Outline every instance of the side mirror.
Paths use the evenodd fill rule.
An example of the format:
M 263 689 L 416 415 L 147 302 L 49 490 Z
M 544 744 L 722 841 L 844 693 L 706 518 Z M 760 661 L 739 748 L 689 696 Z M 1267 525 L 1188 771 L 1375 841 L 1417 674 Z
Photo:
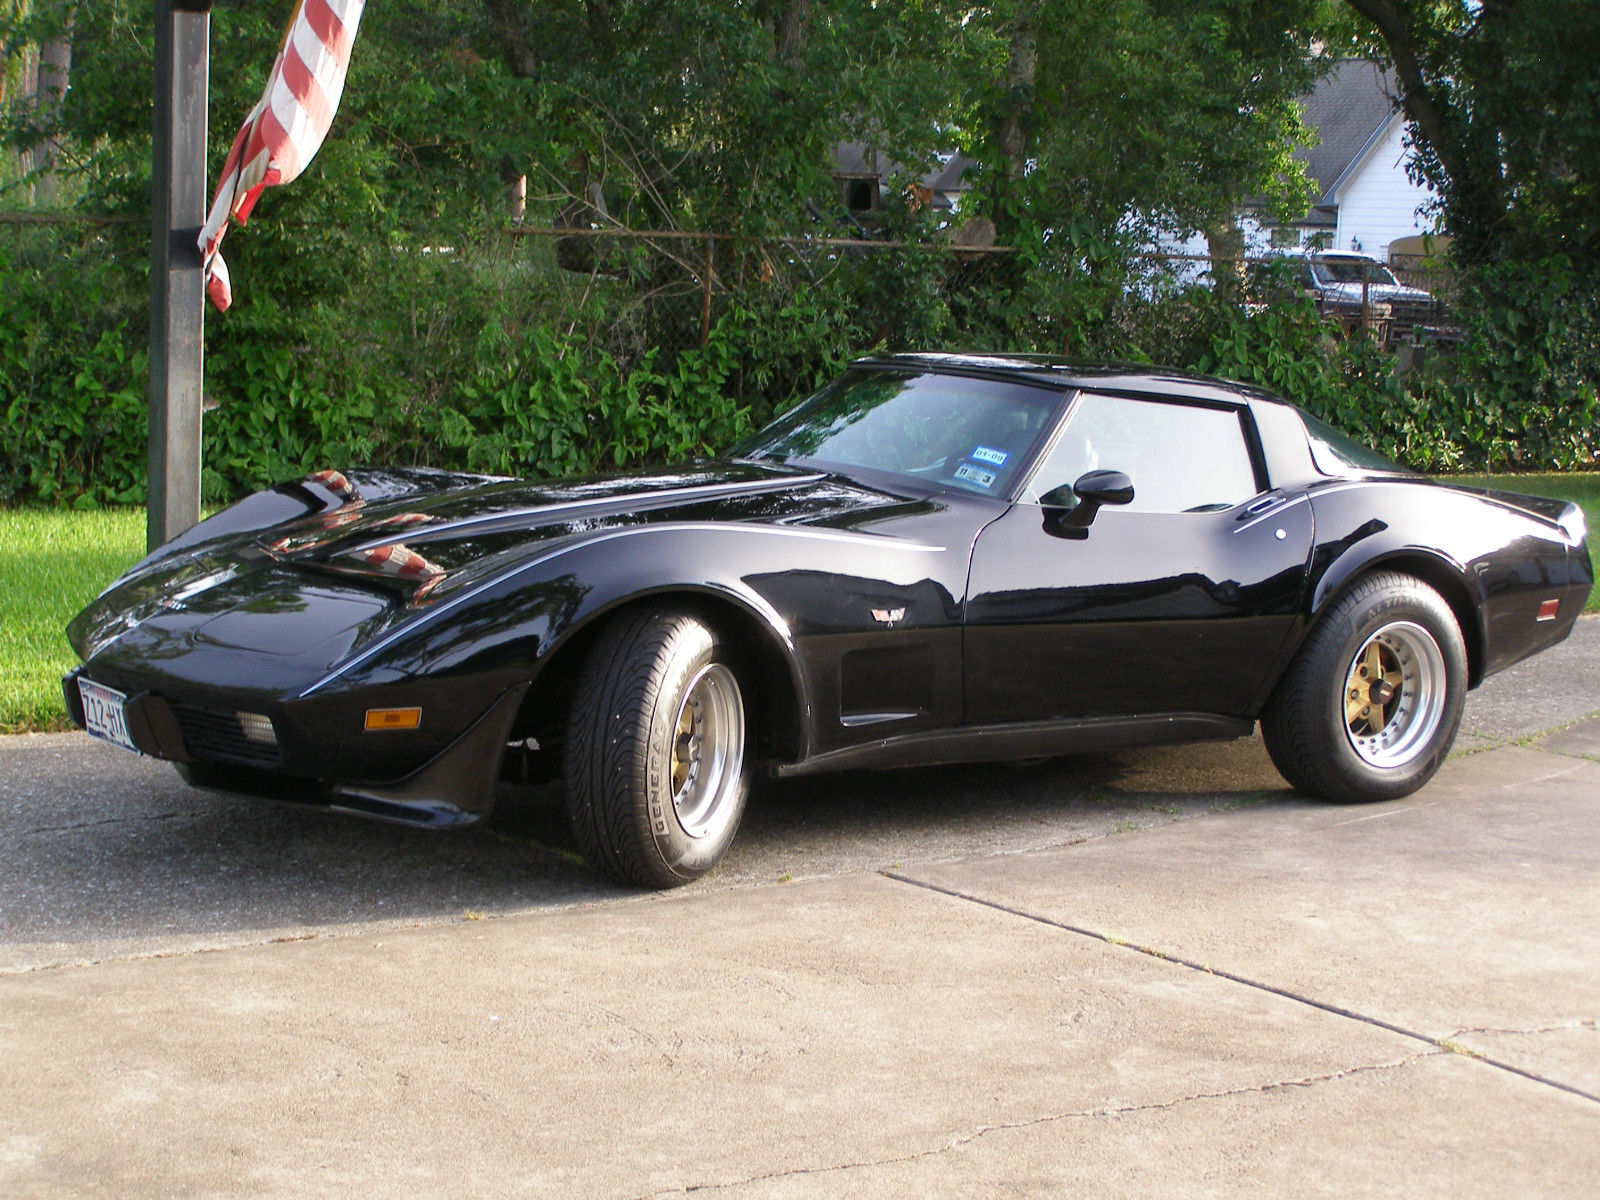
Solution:
M 1126 473 L 1112 470 L 1096 470 L 1084 474 L 1069 488 L 1063 485 L 1045 494 L 1039 502 L 1045 510 L 1045 529 L 1055 535 L 1078 540 L 1084 539 L 1100 507 L 1107 505 L 1126 505 L 1134 499 L 1134 489 L 1131 479 Z M 1067 508 L 1069 496 L 1076 499 L 1076 506 Z

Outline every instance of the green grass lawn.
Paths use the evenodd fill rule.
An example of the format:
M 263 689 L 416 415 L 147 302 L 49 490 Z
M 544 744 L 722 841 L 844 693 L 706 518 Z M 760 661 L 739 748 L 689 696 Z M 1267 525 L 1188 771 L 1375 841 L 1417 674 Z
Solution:
M 0 732 L 68 727 L 59 679 L 78 662 L 63 633 L 67 621 L 115 577 L 144 554 L 146 512 L 141 508 L 77 512 L 38 510 L 0 510 Z
M 33 510 L 0 510 L 0 733 L 67 727 L 59 680 L 77 661 L 62 632 L 68 620 L 118 574 L 143 554 L 146 515 L 141 508 L 80 512 Z M 1600 540 L 1600 473 L 1452 477 L 1462 483 L 1577 501 L 1586 511 L 1590 533 L 1591 559 Z M 1599 589 L 1589 597 L 1588 611 L 1600 611 Z

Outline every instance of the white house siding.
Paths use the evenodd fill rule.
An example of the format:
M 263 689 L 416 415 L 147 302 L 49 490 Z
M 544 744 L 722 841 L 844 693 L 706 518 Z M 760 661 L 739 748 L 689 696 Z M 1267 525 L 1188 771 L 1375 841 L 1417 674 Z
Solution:
M 1249 258 L 1268 254 L 1272 251 L 1271 232 L 1254 213 L 1246 211 L 1238 214 L 1235 221 L 1243 237 L 1243 253 Z M 1208 241 L 1203 233 L 1195 233 L 1180 247 L 1173 247 L 1185 253 L 1207 255 L 1211 253 Z
M 1152 256 L 1145 261 L 1150 274 L 1162 276 L 1181 286 L 1191 286 L 1208 279 L 1211 273 L 1210 264 L 1203 260 L 1213 252 L 1204 233 L 1194 232 L 1182 238 L 1170 231 L 1157 228 L 1148 234 L 1145 251 Z M 1242 213 L 1235 219 L 1243 236 L 1243 252 L 1246 257 L 1258 257 L 1271 252 L 1270 233 L 1252 213 Z
M 1351 166 L 1331 197 L 1337 205 L 1337 226 L 1334 250 L 1360 250 L 1380 258 L 1386 257 L 1390 243 L 1401 238 L 1434 231 L 1434 218 L 1418 213 L 1435 198 L 1432 190 L 1413 183 L 1407 176 L 1405 168 L 1408 153 L 1404 145 L 1403 121 L 1390 119 L 1386 134 Z
M 1262 256 L 1270 253 L 1272 249 L 1271 232 L 1254 214 L 1247 213 L 1240 216 L 1238 223 L 1244 236 L 1245 253 L 1250 256 Z

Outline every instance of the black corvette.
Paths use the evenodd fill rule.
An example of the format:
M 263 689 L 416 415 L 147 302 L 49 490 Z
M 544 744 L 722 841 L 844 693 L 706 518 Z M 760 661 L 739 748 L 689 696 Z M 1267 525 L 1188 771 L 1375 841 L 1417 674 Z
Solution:
M 936 355 L 871 358 L 722 457 L 662 473 L 543 483 L 411 469 L 327 472 L 254 495 L 200 524 L 139 563 L 74 620 L 68 633 L 84 664 L 64 682 L 70 711 L 92 733 L 176 764 L 198 786 L 442 827 L 484 818 L 498 778 L 564 775 L 574 835 L 591 864 L 629 882 L 667 887 L 710 870 L 732 841 L 754 768 L 790 775 L 839 769 L 1045 756 L 1129 744 L 1247 736 L 1259 718 L 1273 760 L 1295 789 L 1335 802 L 1396 798 L 1424 785 L 1449 751 L 1469 687 L 1568 635 L 1593 583 L 1581 509 L 1561 502 L 1444 486 L 1404 472 L 1262 391 L 1170 371 L 1081 367 L 1044 359 Z

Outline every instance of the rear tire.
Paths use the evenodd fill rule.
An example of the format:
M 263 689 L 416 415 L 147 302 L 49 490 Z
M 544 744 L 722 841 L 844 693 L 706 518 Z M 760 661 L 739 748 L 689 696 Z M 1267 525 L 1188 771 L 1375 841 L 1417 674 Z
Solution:
M 1296 791 L 1331 802 L 1366 802 L 1398 798 L 1422 788 L 1442 765 L 1458 730 L 1467 687 L 1467 663 L 1463 637 L 1451 608 L 1436 591 L 1410 575 L 1379 571 L 1358 581 L 1323 614 L 1269 699 L 1261 717 L 1263 737 L 1274 764 Z
M 567 728 L 566 788 L 568 816 L 579 848 L 591 866 L 623 882 L 654 888 L 676 887 L 704 875 L 721 859 L 737 831 L 747 792 L 745 709 L 735 664 L 712 630 L 699 619 L 681 611 L 650 608 L 622 613 L 600 634 L 580 677 Z

